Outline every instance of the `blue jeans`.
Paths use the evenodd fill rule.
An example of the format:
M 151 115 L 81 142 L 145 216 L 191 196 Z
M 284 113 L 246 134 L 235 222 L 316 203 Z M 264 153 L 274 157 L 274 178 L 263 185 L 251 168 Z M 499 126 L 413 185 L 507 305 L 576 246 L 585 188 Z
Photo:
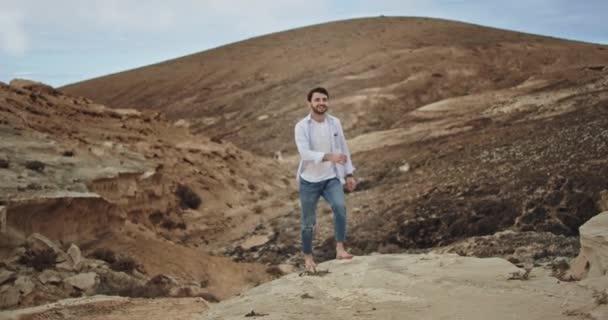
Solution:
M 346 212 L 344 191 L 341 183 L 338 178 L 334 178 L 315 183 L 309 182 L 300 177 L 300 190 L 299 188 L 301 206 L 302 210 L 301 215 L 301 233 L 303 254 L 312 254 L 312 245 L 314 234 L 314 229 L 316 222 L 316 210 L 319 198 L 322 196 L 332 207 L 336 241 L 340 242 L 344 241 L 346 233 Z

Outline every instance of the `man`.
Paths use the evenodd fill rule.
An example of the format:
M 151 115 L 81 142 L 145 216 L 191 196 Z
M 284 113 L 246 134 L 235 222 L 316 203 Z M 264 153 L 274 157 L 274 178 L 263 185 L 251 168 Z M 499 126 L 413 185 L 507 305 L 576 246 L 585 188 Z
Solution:
M 295 141 L 301 158 L 297 173 L 302 211 L 301 216 L 301 226 L 302 248 L 304 256 L 306 270 L 316 272 L 316 265 L 312 253 L 312 244 L 316 219 L 316 209 L 318 201 L 321 196 L 330 204 L 333 212 L 336 244 L 336 259 L 350 259 L 354 257 L 344 249 L 344 241 L 346 233 L 346 211 L 343 184 L 345 184 L 347 190 L 352 191 L 356 188 L 356 181 L 353 176 L 354 168 L 350 158 L 350 154 L 339 119 L 327 114 L 329 94 L 325 88 L 318 87 L 311 90 L 307 96 L 310 112 L 308 116 L 298 122 L 295 127 Z

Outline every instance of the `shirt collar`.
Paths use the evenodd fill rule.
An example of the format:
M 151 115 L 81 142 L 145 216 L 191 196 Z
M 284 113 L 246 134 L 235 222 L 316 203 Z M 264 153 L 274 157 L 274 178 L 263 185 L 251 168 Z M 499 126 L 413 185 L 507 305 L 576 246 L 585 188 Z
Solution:
M 326 120 L 328 120 L 328 123 L 333 121 L 333 119 L 331 118 L 333 118 L 330 114 L 326 114 Z M 312 121 L 312 117 L 310 112 L 306 117 L 305 119 L 309 122 Z

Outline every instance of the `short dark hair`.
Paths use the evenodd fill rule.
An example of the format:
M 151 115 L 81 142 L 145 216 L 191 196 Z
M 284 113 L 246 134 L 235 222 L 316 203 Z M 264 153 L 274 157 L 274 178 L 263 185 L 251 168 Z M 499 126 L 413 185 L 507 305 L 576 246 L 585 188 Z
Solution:
M 308 102 L 310 102 L 314 93 L 320 93 L 326 95 L 329 99 L 329 95 L 328 90 L 322 87 L 317 87 L 309 91 L 307 98 Z

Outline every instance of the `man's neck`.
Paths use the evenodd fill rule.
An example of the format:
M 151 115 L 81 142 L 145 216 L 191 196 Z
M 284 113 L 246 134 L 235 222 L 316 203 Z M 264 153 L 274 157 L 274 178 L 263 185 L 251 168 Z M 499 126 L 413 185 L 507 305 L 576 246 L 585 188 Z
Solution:
M 320 123 L 325 121 L 325 114 L 318 114 L 314 112 L 311 113 L 311 118 L 315 121 Z

